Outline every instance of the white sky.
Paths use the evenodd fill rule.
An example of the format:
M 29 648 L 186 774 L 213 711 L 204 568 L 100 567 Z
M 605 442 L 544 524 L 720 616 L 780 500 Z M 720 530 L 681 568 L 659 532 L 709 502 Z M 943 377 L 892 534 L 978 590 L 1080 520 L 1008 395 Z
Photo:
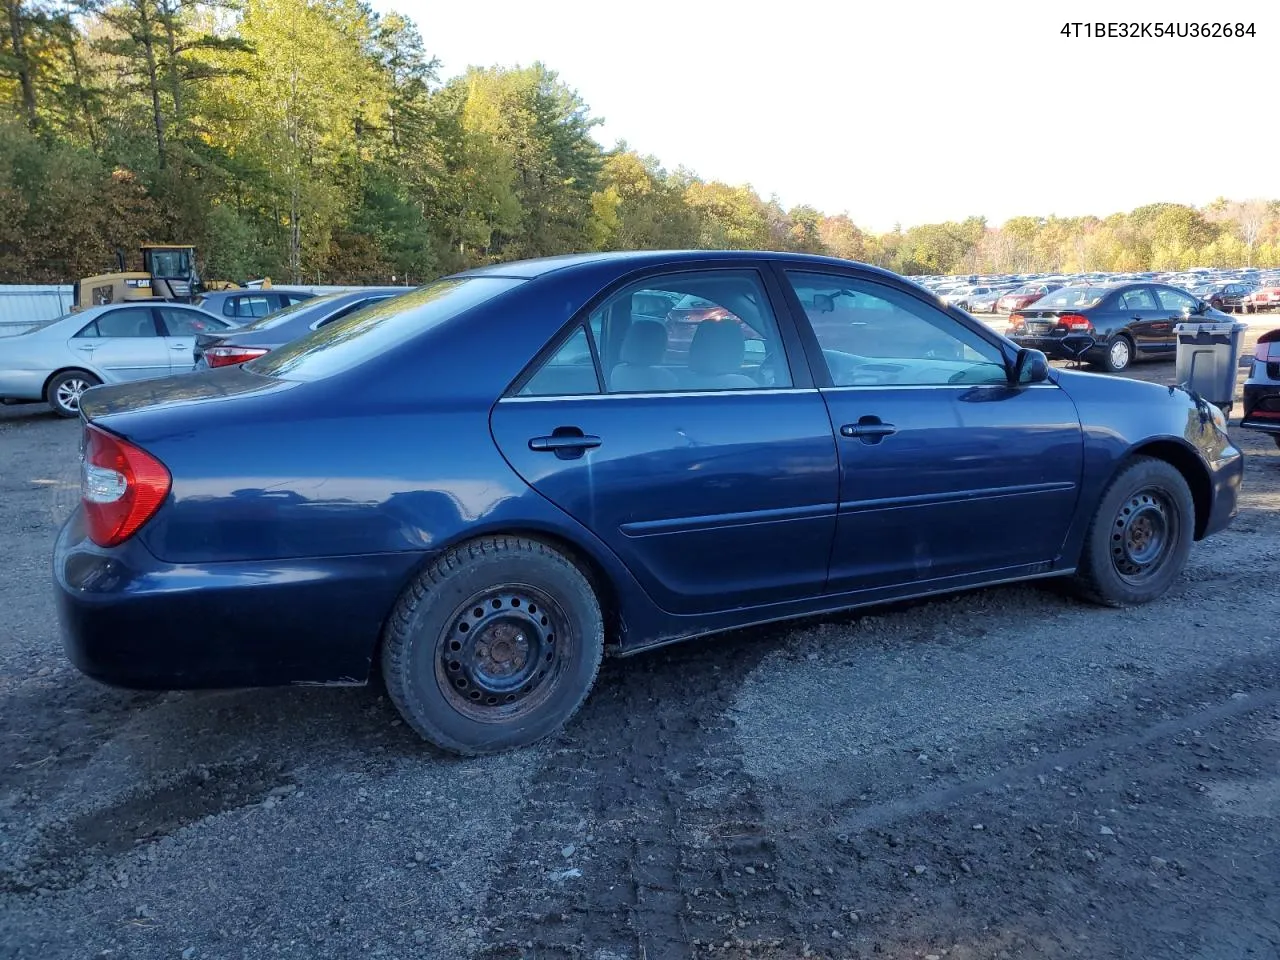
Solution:
M 881 0 L 877 3 L 743 0 L 478 0 L 374 0 L 379 10 L 396 9 L 416 19 L 429 52 L 441 58 L 445 79 L 472 65 L 526 65 L 540 59 L 578 90 L 604 124 L 595 134 L 608 147 L 620 138 L 672 169 L 682 164 L 704 178 L 750 184 L 765 197 L 775 192 L 786 207 L 806 202 L 828 213 L 847 212 L 860 226 L 877 231 L 980 214 L 996 225 L 1017 214 L 1102 215 L 1160 200 L 1202 205 L 1216 197 L 1280 197 L 1280 2 L 1259 0 L 1049 3 L 1038 0 Z M 1256 38 L 1073 39 L 1059 34 L 1066 20 L 1201 22 L 1209 18 L 1256 24 Z

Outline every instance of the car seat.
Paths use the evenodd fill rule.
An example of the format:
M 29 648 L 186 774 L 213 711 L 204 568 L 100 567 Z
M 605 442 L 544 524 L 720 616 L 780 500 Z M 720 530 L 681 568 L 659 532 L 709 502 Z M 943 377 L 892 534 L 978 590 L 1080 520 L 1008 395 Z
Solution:
M 679 386 L 676 376 L 670 369 L 659 366 L 666 354 L 668 337 L 665 325 L 659 321 L 648 319 L 633 319 L 624 337 L 620 352 L 620 362 L 611 371 L 609 379 L 609 390 L 617 392 L 653 392 L 678 390 Z
M 745 339 L 740 323 L 736 321 L 703 321 L 698 326 L 691 341 L 688 366 L 690 386 L 696 389 L 748 389 L 760 387 L 756 381 L 741 372 L 745 357 Z

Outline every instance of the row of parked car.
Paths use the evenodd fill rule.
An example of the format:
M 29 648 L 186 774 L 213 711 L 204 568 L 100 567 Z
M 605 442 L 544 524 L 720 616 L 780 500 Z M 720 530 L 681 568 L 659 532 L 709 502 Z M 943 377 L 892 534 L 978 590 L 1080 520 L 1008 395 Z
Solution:
M 0 339 L 0 399 L 6 403 L 47 401 L 60 416 L 77 417 L 81 395 L 91 386 L 153 378 L 205 368 L 233 365 L 262 355 L 363 308 L 408 291 L 406 287 L 370 287 L 319 295 L 303 290 L 284 289 L 219 291 L 200 296 L 191 305 L 165 302 L 128 302 L 91 307 L 39 324 L 21 334 Z
M 922 277 L 916 279 L 946 302 L 972 313 L 990 313 L 1011 314 L 1031 305 L 1049 293 L 1066 286 L 1112 286 L 1138 282 L 1167 284 L 1185 290 L 1221 312 L 1256 313 L 1280 308 L 1280 275 L 1246 268 L 1228 271 L 1194 271 L 1186 273 L 1164 273 L 1047 275 L 942 277 Z

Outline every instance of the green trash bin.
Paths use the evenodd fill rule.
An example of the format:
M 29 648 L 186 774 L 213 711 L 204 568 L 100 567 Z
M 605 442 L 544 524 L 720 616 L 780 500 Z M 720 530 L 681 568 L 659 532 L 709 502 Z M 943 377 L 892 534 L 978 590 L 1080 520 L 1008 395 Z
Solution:
M 1249 325 L 1239 322 L 1226 321 L 1222 322 L 1184 322 L 1176 325 L 1176 380 L 1178 384 L 1198 394 L 1207 401 L 1216 405 L 1229 416 L 1233 402 L 1244 336 Z

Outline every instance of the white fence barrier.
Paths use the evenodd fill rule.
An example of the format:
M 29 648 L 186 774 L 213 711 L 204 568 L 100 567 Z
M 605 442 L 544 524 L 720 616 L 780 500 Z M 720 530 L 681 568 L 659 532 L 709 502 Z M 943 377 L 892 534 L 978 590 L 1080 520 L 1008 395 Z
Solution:
M 0 285 L 0 337 L 21 333 L 41 322 L 67 314 L 72 305 L 73 289 L 71 285 Z

